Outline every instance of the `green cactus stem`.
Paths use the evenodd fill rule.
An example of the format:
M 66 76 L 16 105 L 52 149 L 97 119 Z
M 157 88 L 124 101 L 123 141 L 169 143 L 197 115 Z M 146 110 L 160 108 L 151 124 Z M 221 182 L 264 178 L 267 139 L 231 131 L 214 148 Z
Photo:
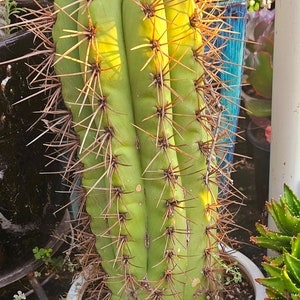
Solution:
M 81 139 L 79 158 L 84 165 L 82 185 L 86 188 L 86 210 L 92 217 L 91 228 L 97 239 L 96 248 L 102 258 L 103 269 L 108 273 L 106 282 L 112 293 L 118 297 L 153 298 L 157 297 L 185 299 L 198 295 L 204 297 L 210 287 L 202 273 L 212 274 L 214 267 L 208 253 L 217 245 L 209 235 L 215 226 L 216 211 L 210 208 L 217 200 L 217 187 L 212 170 L 216 159 L 213 147 L 214 134 L 207 116 L 208 110 L 205 100 L 204 67 L 195 57 L 203 52 L 200 18 L 200 9 L 193 1 L 112 1 L 95 0 L 87 3 L 83 1 L 68 5 L 55 1 L 58 16 L 53 32 L 57 58 L 55 70 L 61 80 L 64 100 L 72 112 L 74 125 Z M 210 143 L 206 154 L 201 146 Z M 72 71 L 69 64 L 75 66 Z
M 46 122 L 49 131 L 58 132 L 52 146 L 57 148 L 60 161 L 67 157 L 66 176 L 73 190 L 80 176 L 82 188 L 79 193 L 80 207 L 75 247 L 81 248 L 82 238 L 88 231 L 84 220 L 87 213 L 97 255 L 95 260 L 90 259 L 91 253 L 82 254 L 82 266 L 101 262 L 101 266 L 105 273 L 100 284 L 100 299 L 217 299 L 221 283 L 221 255 L 218 251 L 218 243 L 222 241 L 225 234 L 225 224 L 230 224 L 227 213 L 219 214 L 218 208 L 222 205 L 222 212 L 226 212 L 226 191 L 222 191 L 222 203 L 218 202 L 218 188 L 231 186 L 223 183 L 227 178 L 220 165 L 228 170 L 223 154 L 228 152 L 222 142 L 232 132 L 227 132 L 222 125 L 225 108 L 221 104 L 220 90 L 228 88 L 227 83 L 219 80 L 218 74 L 224 62 L 220 57 L 223 45 L 219 49 L 214 42 L 223 30 L 226 34 L 230 29 L 223 19 L 226 1 L 206 0 L 201 1 L 187 0 L 55 0 L 53 12 L 49 7 L 42 8 L 39 13 L 32 11 L 33 21 L 24 20 L 23 24 L 40 37 L 47 50 L 43 53 L 47 58 L 38 66 L 36 78 L 44 77 L 44 86 L 51 84 L 49 100 L 42 117 L 62 114 L 61 120 L 67 120 L 71 116 L 58 110 L 57 102 L 62 98 L 72 117 L 72 130 L 58 122 Z M 223 179 L 219 185 L 221 175 Z

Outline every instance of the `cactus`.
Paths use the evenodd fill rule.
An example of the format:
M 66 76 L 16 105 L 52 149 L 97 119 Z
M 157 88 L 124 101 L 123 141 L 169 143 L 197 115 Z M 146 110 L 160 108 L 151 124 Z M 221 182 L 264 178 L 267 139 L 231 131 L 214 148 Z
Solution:
M 254 237 L 250 237 L 252 241 L 260 246 L 275 250 L 279 255 L 275 257 L 266 257 L 264 262 L 262 264 L 269 276 L 268 278 L 260 278 L 256 280 L 267 288 L 268 299 L 300 299 L 300 279 L 299 275 L 300 269 L 300 201 L 297 197 L 287 185 L 284 185 L 284 196 L 280 198 L 280 203 L 274 200 L 267 204 L 268 211 L 273 218 L 278 229 L 277 233 L 258 223 L 256 226 L 260 236 Z
M 228 149 L 221 142 L 231 133 L 222 127 L 223 115 L 226 111 L 221 102 L 220 88 L 226 89 L 228 83 L 220 81 L 218 76 L 224 62 L 220 57 L 223 45 L 231 36 L 227 34 L 224 43 L 218 48 L 212 41 L 223 32 L 230 33 L 231 27 L 223 21 L 224 8 L 230 1 L 221 5 L 215 0 L 196 1 L 192 0 L 114 0 L 110 1 L 100 0 L 54 0 L 54 11 L 46 7 L 30 12 L 36 17 L 30 22 L 23 16 L 22 22 L 40 38 L 44 47 L 38 52 L 48 57 L 37 67 L 32 68 L 38 74 L 34 78 L 49 89 L 48 102 L 42 115 L 48 130 L 57 134 L 49 146 L 56 149 L 52 159 L 66 161 L 66 169 L 63 175 L 71 182 L 71 189 L 78 188 L 78 198 L 89 216 L 89 224 L 96 251 L 101 258 L 101 267 L 104 272 L 100 286 L 102 299 L 217 299 L 222 283 L 220 262 L 223 254 L 219 252 L 218 245 L 226 235 L 225 228 L 230 222 L 226 207 L 226 191 L 222 190 L 222 203 L 218 198 L 218 187 L 229 189 L 230 184 L 223 184 L 229 174 L 222 172 L 221 164 L 228 171 L 224 155 Z M 76 227 L 77 248 L 81 246 L 83 233 L 87 233 L 87 228 Z M 82 265 L 92 264 L 88 253 L 82 255 Z M 71 114 L 61 108 L 61 98 Z M 78 220 L 83 223 L 83 211 Z M 81 181 L 81 188 L 77 186 L 79 177 Z M 98 256 L 92 263 L 100 261 Z

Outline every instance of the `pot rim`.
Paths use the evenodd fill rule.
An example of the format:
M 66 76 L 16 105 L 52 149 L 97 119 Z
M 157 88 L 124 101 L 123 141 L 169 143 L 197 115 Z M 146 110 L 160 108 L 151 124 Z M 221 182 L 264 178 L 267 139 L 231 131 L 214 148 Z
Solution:
M 16 268 L 0 275 L 0 288 L 4 287 L 8 285 L 21 279 L 31 272 L 32 272 L 37 268 L 43 264 L 43 262 L 39 260 L 32 259 L 27 261 L 22 265 Z M 54 232 L 59 235 L 64 234 L 69 231 L 70 227 L 69 223 L 70 219 L 70 214 L 67 208 L 63 217 L 61 221 L 58 226 L 54 230 Z M 45 246 L 45 248 L 53 248 L 53 254 L 57 252 L 62 245 L 64 241 L 61 239 L 56 239 L 55 235 L 51 235 L 48 242 Z
M 255 300 L 259 300 L 263 299 L 267 296 L 266 292 L 266 288 L 258 283 L 255 279 L 258 278 L 263 278 L 265 277 L 261 271 L 256 264 L 252 261 L 245 255 L 242 253 L 227 246 L 222 246 L 223 250 L 232 258 L 236 261 L 237 261 L 238 265 L 242 272 L 246 273 L 245 274 L 248 278 L 254 289 L 255 295 Z
M 266 152 L 270 152 L 270 143 L 265 142 L 267 143 L 266 144 L 262 143 L 254 136 L 253 131 L 258 128 L 251 120 L 249 123 L 246 131 L 247 137 L 251 144 L 252 144 L 257 148 L 261 150 Z
M 0 63 L 3 64 L 8 64 L 16 61 L 20 58 L 31 52 L 34 44 L 34 34 L 31 32 L 25 30 L 21 30 L 17 32 L 10 35 L 6 37 L 2 40 L 0 42 L 0 54 L 1 52 Z
M 257 283 L 255 279 L 258 278 L 263 278 L 265 277 L 261 271 L 256 264 L 252 262 L 249 258 L 240 252 L 233 249 L 227 246 L 223 245 L 219 247 L 231 258 L 237 262 L 240 269 L 246 275 L 250 282 L 253 287 L 255 295 L 255 300 L 262 300 L 267 296 L 265 287 Z M 87 279 L 86 279 L 93 270 L 93 266 L 92 265 L 82 271 L 79 275 L 73 282 L 68 292 L 66 300 L 81 300 L 83 296 L 85 290 L 88 284 Z

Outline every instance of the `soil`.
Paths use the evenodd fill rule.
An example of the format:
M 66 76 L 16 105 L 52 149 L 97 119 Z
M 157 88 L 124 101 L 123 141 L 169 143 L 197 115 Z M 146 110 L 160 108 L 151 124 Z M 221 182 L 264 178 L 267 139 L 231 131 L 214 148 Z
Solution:
M 253 287 L 249 284 L 247 280 L 243 280 L 242 282 L 238 283 L 234 283 L 230 285 L 227 289 L 227 292 L 225 296 L 224 295 L 224 300 L 254 300 L 255 298 Z

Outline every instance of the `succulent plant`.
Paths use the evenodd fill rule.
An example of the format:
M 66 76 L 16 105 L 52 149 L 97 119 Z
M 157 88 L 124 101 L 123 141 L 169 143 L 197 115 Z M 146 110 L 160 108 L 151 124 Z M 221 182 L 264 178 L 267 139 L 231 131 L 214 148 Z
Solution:
M 246 79 L 252 86 L 256 95 L 267 99 L 271 99 L 272 95 L 273 52 L 274 44 L 274 21 L 275 11 L 262 9 L 262 10 L 248 14 L 249 18 L 247 22 L 246 37 L 247 41 L 246 45 L 245 62 L 246 67 L 245 72 L 247 79 Z
M 268 3 L 264 3 L 264 7 L 254 11 L 250 9 L 248 13 L 248 17 L 246 29 L 246 44 L 244 64 L 245 68 L 243 81 L 244 85 L 242 95 L 246 112 L 250 117 L 254 125 L 255 131 L 260 131 L 264 130 L 266 145 L 271 142 L 271 122 L 272 100 L 273 63 L 274 33 L 274 24 L 275 10 L 270 10 L 266 9 Z
M 262 9 L 254 12 L 248 13 L 248 18 L 246 30 L 246 36 L 245 67 L 244 76 L 245 74 L 245 84 L 246 82 L 245 90 L 250 99 L 246 99 L 245 104 L 246 108 L 248 111 L 249 115 L 257 117 L 271 117 L 271 111 L 272 88 L 273 68 L 273 59 L 274 37 L 274 22 L 275 10 L 270 10 Z
M 300 299 L 300 234 L 300 201 L 297 197 L 286 184 L 284 187 L 284 196 L 280 198 L 280 202 L 273 200 L 267 204 L 268 211 L 273 218 L 278 229 L 278 231 L 274 231 L 263 225 L 258 223 L 256 228 L 261 236 L 253 237 L 250 239 L 260 246 L 275 250 L 278 254 L 278 256 L 272 257 L 266 257 L 262 265 L 270 277 L 257 279 L 259 283 L 267 287 L 267 293 L 270 299 Z
M 88 222 L 92 235 L 87 234 L 84 211 L 77 218 L 79 225 L 75 227 L 77 248 L 87 244 L 86 237 L 91 235 L 92 244 L 101 258 L 84 252 L 81 259 L 82 266 L 100 264 L 104 272 L 100 286 L 100 299 L 217 299 L 222 278 L 220 260 L 223 254 L 219 252 L 218 244 L 223 241 L 226 227 L 230 222 L 224 197 L 229 190 L 227 167 L 223 154 L 228 151 L 222 140 L 232 133 L 221 125 L 226 110 L 221 103 L 222 96 L 219 92 L 221 88 L 228 89 L 227 82 L 220 81 L 218 75 L 222 70 L 223 60 L 219 57 L 228 35 L 220 47 L 212 42 L 223 33 L 232 30 L 223 19 L 224 9 L 231 2 L 182 0 L 135 0 L 115 1 L 95 0 L 54 0 L 55 12 L 47 6 L 30 13 L 36 18 L 22 16 L 23 23 L 42 40 L 41 46 L 36 53 L 46 57 L 39 66 L 33 66 L 34 80 L 40 82 L 45 91 L 48 101 L 42 116 L 48 130 L 56 134 L 50 146 L 54 148 L 53 160 L 66 161 L 66 169 L 63 175 L 71 184 L 70 190 L 76 189 L 81 208 L 88 213 Z M 218 188 L 223 189 L 221 202 L 218 195 Z M 63 109 L 61 99 L 68 109 Z

